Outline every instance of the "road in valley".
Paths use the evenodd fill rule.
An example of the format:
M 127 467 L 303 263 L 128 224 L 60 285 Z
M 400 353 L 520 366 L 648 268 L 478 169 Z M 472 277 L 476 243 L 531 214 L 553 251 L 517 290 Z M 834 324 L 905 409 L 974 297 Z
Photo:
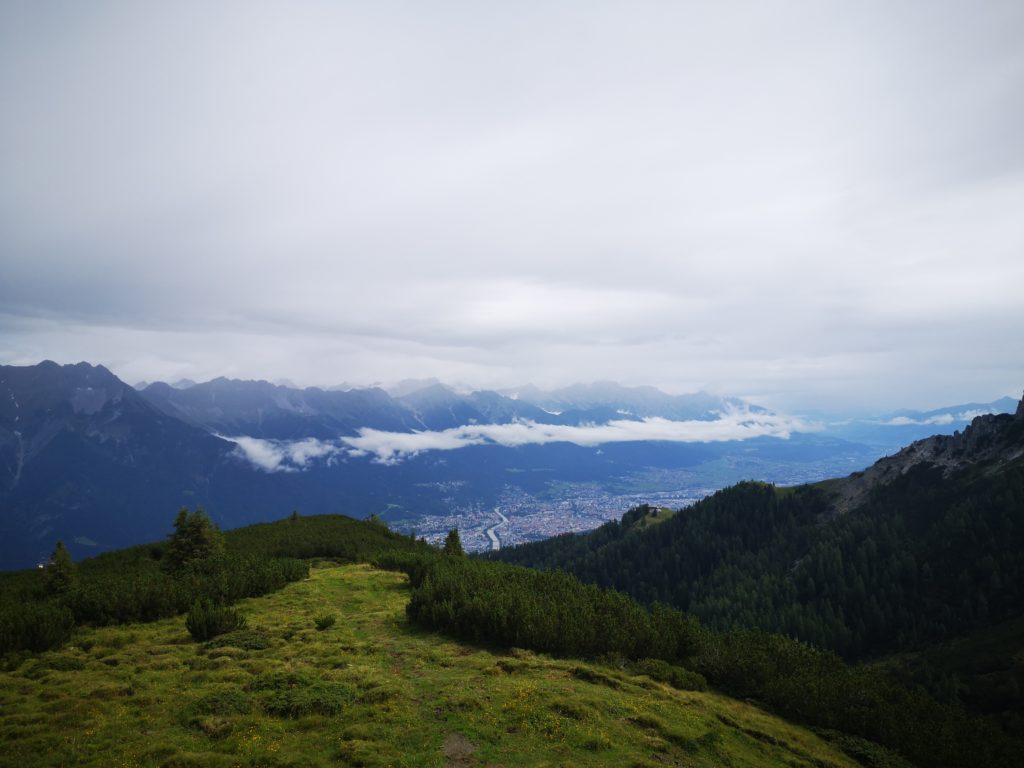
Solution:
M 493 512 L 500 518 L 500 521 L 486 530 L 486 534 L 489 538 L 491 543 L 491 550 L 494 551 L 501 549 L 501 542 L 497 535 L 496 529 L 509 522 L 508 518 L 501 513 L 496 507 Z

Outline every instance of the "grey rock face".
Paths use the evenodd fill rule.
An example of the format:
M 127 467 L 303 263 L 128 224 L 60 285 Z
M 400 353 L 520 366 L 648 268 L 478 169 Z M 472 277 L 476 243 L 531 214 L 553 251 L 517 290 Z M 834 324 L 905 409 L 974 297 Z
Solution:
M 927 464 L 941 468 L 945 477 L 972 466 L 982 466 L 985 472 L 993 472 L 1024 455 L 1024 397 L 1013 414 L 989 414 L 976 417 L 962 433 L 958 431 L 951 435 L 938 435 L 916 441 L 894 455 L 881 459 L 866 470 L 834 482 L 828 488 L 834 495 L 833 514 L 838 515 L 854 509 L 865 501 L 873 487 L 887 484 L 920 465 Z

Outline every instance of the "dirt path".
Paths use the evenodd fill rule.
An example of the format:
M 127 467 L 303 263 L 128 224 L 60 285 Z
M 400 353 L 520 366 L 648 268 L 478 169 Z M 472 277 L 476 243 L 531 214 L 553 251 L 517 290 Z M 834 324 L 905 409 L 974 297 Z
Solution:
M 446 768 L 468 768 L 473 765 L 472 755 L 476 750 L 476 746 L 464 736 L 458 733 L 452 733 L 447 736 L 443 745 L 443 751 Z

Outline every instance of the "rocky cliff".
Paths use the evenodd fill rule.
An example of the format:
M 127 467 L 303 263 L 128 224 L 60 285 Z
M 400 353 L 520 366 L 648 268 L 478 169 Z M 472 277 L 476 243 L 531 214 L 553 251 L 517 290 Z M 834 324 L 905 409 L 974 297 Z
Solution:
M 873 488 L 887 484 L 917 466 L 927 464 L 941 468 L 945 477 L 973 466 L 984 472 L 993 472 L 1024 455 L 1024 396 L 1013 414 L 989 414 L 976 417 L 963 432 L 958 431 L 951 435 L 938 435 L 916 441 L 892 456 L 881 459 L 866 470 L 830 483 L 828 489 L 835 493 L 831 514 L 841 514 L 855 508 L 864 502 Z

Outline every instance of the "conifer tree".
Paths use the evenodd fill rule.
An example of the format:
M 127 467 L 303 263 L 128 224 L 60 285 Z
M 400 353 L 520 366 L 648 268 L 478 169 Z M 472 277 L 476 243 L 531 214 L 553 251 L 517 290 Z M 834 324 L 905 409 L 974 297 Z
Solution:
M 464 550 L 461 541 L 458 529 L 454 528 L 449 531 L 446 537 L 443 549 L 444 553 L 448 555 L 453 555 L 460 556 L 464 555 Z
M 75 567 L 70 555 L 62 541 L 58 541 L 45 570 L 47 586 L 47 591 L 53 594 L 59 594 L 69 591 L 74 584 L 76 576 Z
M 202 509 L 191 512 L 184 506 L 177 514 L 164 562 L 166 569 L 177 572 L 192 562 L 209 559 L 223 552 L 223 537 L 219 530 Z

